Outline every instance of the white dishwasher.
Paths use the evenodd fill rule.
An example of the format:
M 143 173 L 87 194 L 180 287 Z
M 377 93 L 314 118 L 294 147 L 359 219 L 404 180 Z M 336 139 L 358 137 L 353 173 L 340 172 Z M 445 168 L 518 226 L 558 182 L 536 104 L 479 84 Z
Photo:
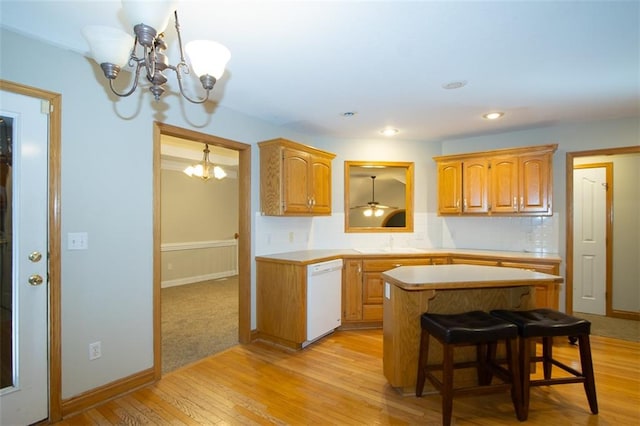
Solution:
M 329 261 L 307 265 L 307 340 L 301 345 L 304 347 L 316 340 L 332 332 L 341 325 L 341 291 L 342 271 L 343 263 L 342 259 L 338 259 Z

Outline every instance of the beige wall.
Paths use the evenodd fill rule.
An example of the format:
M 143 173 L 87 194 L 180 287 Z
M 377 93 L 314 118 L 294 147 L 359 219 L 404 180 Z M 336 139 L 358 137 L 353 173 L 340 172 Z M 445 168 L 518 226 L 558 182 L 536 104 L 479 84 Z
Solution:
M 161 244 L 232 239 L 234 234 L 238 231 L 238 179 L 226 178 L 221 180 L 211 179 L 205 182 L 195 178 L 189 177 L 180 171 L 168 170 L 162 170 L 161 179 Z

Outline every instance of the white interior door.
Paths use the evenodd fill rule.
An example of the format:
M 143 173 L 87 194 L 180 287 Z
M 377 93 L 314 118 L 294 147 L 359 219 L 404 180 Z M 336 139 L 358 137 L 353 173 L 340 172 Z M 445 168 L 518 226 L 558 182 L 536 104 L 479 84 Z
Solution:
M 39 99 L 0 90 L 0 116 L 4 121 L 6 133 L 0 142 L 0 244 L 2 287 L 2 312 L 1 321 L 2 347 L 0 360 L 2 367 L 2 384 L 0 388 L 0 425 L 21 425 L 33 423 L 48 418 L 48 254 L 48 103 Z M 10 130 L 6 125 L 10 121 Z
M 595 167 L 593 168 L 575 168 L 573 174 L 574 199 L 573 204 L 574 208 L 573 263 L 573 311 L 578 312 L 606 315 L 606 202 L 607 184 L 605 167 Z

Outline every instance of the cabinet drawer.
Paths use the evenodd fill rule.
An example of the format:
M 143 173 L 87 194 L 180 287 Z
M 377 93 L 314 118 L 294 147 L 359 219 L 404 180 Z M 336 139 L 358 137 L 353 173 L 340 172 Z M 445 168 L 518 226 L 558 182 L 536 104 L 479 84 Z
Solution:
M 497 260 L 470 259 L 464 258 L 459 258 L 451 257 L 451 264 L 465 264 L 470 265 L 493 266 L 499 266 L 499 261 Z
M 369 259 L 363 260 L 363 270 L 367 272 L 382 272 L 390 270 L 400 266 L 423 265 L 427 265 L 431 264 L 430 258 L 393 258 L 385 259 L 382 258 L 378 259 Z
M 525 269 L 548 274 L 557 275 L 559 274 L 559 265 L 555 264 L 544 264 L 534 263 L 514 262 L 502 261 L 500 266 L 507 267 Z

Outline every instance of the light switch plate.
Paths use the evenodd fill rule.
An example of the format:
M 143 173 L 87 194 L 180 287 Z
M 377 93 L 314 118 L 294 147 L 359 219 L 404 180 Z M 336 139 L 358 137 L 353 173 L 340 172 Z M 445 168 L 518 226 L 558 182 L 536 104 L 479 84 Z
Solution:
M 68 250 L 88 250 L 88 234 L 85 232 L 78 232 L 76 233 L 68 233 Z

